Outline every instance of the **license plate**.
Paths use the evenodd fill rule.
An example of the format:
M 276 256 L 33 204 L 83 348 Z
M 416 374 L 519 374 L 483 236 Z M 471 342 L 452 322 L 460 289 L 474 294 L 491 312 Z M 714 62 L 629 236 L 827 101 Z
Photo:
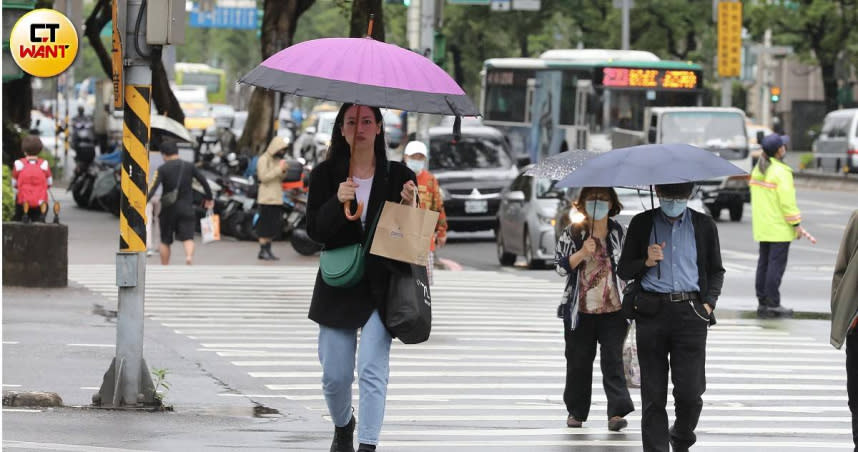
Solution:
M 465 214 L 479 214 L 488 212 L 488 204 L 487 200 L 465 200 Z

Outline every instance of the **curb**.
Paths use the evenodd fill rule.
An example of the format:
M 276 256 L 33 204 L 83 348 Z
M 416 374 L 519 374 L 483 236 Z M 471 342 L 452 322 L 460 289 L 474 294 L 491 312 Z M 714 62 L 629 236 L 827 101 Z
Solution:
M 785 320 L 822 320 L 831 321 L 831 313 L 827 312 L 797 311 L 794 312 L 793 316 L 780 318 L 761 318 L 757 316 L 756 310 L 744 310 L 722 309 L 718 309 L 717 313 L 719 318 L 731 318 L 752 319 L 776 321 Z
M 818 173 L 808 170 L 801 170 L 794 173 L 796 184 L 805 187 L 837 190 L 858 191 L 858 177 L 844 173 L 840 174 L 830 173 L 832 174 Z
M 51 392 L 27 392 L 3 391 L 2 406 L 17 407 L 62 407 L 64 403 L 58 394 Z

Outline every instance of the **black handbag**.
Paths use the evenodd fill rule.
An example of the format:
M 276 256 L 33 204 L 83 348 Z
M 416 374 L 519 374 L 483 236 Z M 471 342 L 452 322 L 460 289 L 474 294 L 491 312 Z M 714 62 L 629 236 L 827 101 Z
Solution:
M 651 316 L 658 313 L 661 307 L 661 303 L 658 298 L 649 296 L 643 291 L 639 279 L 629 281 L 623 291 L 622 309 L 628 318 L 633 318 L 637 315 Z
M 417 344 L 428 340 L 431 330 L 431 298 L 426 267 L 412 264 L 406 265 L 391 265 L 390 279 L 386 301 L 385 324 L 390 332 L 406 344 Z

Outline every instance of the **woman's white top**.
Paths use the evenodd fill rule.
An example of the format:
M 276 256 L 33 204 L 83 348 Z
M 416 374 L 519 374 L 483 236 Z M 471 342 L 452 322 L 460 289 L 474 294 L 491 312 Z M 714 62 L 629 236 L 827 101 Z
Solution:
M 358 184 L 355 195 L 358 202 L 364 204 L 364 208 L 361 214 L 361 221 L 364 228 L 366 227 L 366 217 L 368 208 L 368 204 L 374 176 L 367 179 L 364 179 L 353 177 L 353 181 Z

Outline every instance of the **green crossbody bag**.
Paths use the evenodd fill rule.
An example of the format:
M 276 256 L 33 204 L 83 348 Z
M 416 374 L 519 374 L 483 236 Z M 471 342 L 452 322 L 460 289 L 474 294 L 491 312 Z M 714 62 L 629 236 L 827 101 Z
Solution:
M 378 212 L 364 244 L 359 243 L 322 251 L 320 257 L 320 269 L 323 281 L 327 284 L 334 287 L 348 288 L 357 285 L 364 275 L 366 254 L 369 250 L 370 242 L 375 230 L 381 211 Z

